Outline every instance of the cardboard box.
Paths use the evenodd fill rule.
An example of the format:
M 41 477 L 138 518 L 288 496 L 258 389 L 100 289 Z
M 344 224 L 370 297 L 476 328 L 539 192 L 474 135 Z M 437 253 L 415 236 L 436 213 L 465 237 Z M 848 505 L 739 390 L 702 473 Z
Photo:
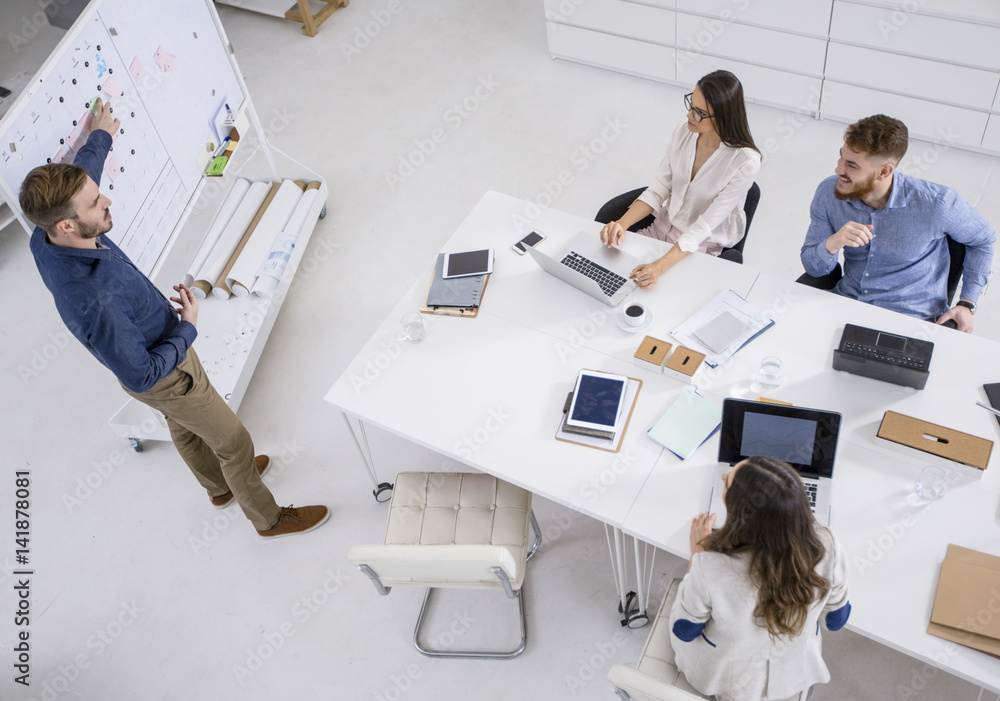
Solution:
M 878 430 L 877 437 L 910 447 L 983 470 L 987 468 L 994 443 L 989 440 L 891 411 L 886 411 Z
M 995 657 L 1000 657 L 1000 557 L 950 544 L 942 567 L 932 613 L 927 632 L 938 637 L 967 646 Z
M 679 345 L 669 358 L 663 368 L 663 374 L 688 383 L 694 383 L 698 373 L 703 366 L 707 355 Z
M 672 348 L 672 344 L 650 336 L 645 336 L 639 347 L 634 354 L 635 364 L 640 367 L 659 374 L 663 372 L 663 366 L 667 359 Z

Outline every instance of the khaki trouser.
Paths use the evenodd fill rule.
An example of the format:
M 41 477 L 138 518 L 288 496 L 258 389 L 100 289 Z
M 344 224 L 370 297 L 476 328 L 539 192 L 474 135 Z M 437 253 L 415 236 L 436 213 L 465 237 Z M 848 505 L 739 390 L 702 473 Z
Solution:
M 271 493 L 263 483 L 255 467 L 253 442 L 246 428 L 211 384 L 193 348 L 189 348 L 186 357 L 175 369 L 146 392 L 137 393 L 124 389 L 129 395 L 164 414 L 174 444 L 184 461 L 210 496 L 219 496 L 231 490 L 246 516 L 257 530 L 267 530 L 277 519 L 280 510 Z

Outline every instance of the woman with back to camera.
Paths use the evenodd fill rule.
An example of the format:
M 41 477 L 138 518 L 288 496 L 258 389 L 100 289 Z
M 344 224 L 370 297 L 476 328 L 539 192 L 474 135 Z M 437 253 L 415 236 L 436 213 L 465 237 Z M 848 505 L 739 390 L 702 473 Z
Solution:
M 726 522 L 713 533 L 714 514 L 700 514 L 693 520 L 690 537 L 692 554 L 688 572 L 682 581 L 670 615 L 671 641 L 676 653 L 676 664 L 694 687 L 723 701 L 805 701 L 813 684 L 829 682 L 830 676 L 821 654 L 820 624 L 833 632 L 845 626 L 850 613 L 846 582 L 847 562 L 838 540 L 814 519 L 800 476 L 786 461 L 757 456 L 744 459 L 723 476 Z
M 628 228 L 651 214 L 657 214 L 654 223 L 638 233 L 675 244 L 666 254 L 653 262 L 635 267 L 631 276 L 642 288 L 651 287 L 662 273 L 694 250 L 717 256 L 724 248 L 733 246 L 744 236 L 746 224 L 743 204 L 760 168 L 761 157 L 751 135 L 747 119 L 741 82 L 731 72 L 719 70 L 702 77 L 692 93 L 684 96 L 687 118 L 675 130 L 655 181 L 629 207 L 622 217 L 605 225 L 599 235 L 608 247 L 620 243 Z

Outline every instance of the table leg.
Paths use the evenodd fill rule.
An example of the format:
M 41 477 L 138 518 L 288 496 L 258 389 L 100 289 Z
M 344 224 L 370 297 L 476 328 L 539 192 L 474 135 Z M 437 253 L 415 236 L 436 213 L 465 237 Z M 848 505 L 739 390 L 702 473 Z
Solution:
M 639 594 L 633 591 L 627 591 L 627 571 L 626 566 L 627 556 L 624 531 L 605 525 L 612 565 L 613 576 L 619 600 L 618 611 L 624 615 L 620 625 L 635 628 L 643 627 L 649 621 L 645 611 L 648 603 L 648 594 L 644 586 L 643 575 L 644 559 L 639 557 L 638 541 L 634 541 Z
M 351 430 L 357 446 L 363 458 L 373 484 L 373 495 L 376 501 L 385 502 L 390 498 L 393 485 L 387 482 L 379 482 L 375 468 L 363 421 L 359 418 L 345 413 L 344 415 Z

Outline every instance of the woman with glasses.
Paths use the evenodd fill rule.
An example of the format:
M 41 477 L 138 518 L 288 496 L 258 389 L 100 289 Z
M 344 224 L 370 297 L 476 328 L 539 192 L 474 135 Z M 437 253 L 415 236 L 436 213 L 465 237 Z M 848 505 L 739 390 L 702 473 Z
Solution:
M 821 654 L 821 626 L 835 632 L 846 624 L 851 608 L 847 598 L 847 562 L 841 546 L 829 530 L 815 522 L 801 477 L 787 462 L 755 455 L 742 461 L 722 476 L 727 519 L 720 529 L 712 531 L 715 515 L 701 514 L 693 520 L 690 537 L 692 555 L 688 571 L 680 585 L 670 616 L 676 666 L 696 689 L 724 701 L 805 701 L 812 685 L 829 682 L 830 676 Z
M 686 120 L 676 128 L 655 180 L 618 220 L 606 224 L 600 233 L 602 241 L 610 247 L 621 243 L 627 229 L 651 214 L 656 214 L 653 224 L 638 233 L 675 244 L 662 258 L 635 268 L 631 277 L 643 288 L 653 286 L 660 275 L 691 252 L 696 251 L 717 255 L 725 248 L 735 245 L 744 235 L 746 223 L 743 204 L 760 168 L 761 157 L 751 135 L 747 120 L 741 83 L 731 72 L 719 70 L 702 77 L 691 94 L 685 95 Z

